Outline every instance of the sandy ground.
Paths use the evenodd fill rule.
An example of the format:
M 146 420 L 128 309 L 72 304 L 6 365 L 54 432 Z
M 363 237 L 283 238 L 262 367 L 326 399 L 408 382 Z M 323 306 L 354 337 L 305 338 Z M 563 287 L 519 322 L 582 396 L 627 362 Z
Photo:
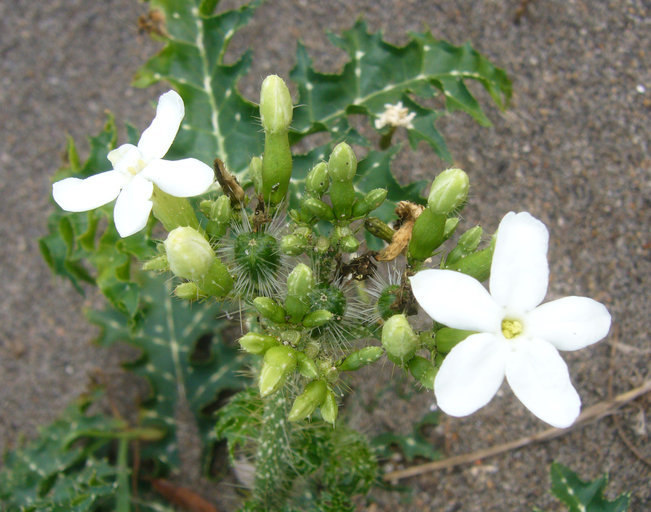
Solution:
M 587 295 L 607 304 L 614 320 L 610 338 L 591 348 L 564 355 L 585 407 L 639 385 L 649 378 L 650 331 L 648 278 L 650 273 L 648 120 L 651 103 L 649 4 L 642 1 L 533 0 L 518 24 L 513 20 L 521 1 L 302 1 L 276 0 L 261 7 L 252 24 L 236 36 L 230 56 L 250 45 L 254 51 L 254 66 L 240 87 L 252 99 L 263 76 L 272 72 L 287 76 L 292 64 L 296 38 L 303 39 L 321 69 L 336 71 L 344 56 L 329 45 L 322 31 L 346 28 L 362 13 L 372 29 L 382 29 L 392 43 L 405 42 L 407 31 L 429 27 L 435 35 L 457 44 L 469 41 L 513 77 L 514 99 L 508 112 L 487 111 L 495 127 L 483 130 L 461 113 L 440 123 L 456 162 L 471 175 L 473 201 L 465 214 L 469 226 L 480 221 L 491 232 L 507 210 L 527 210 L 547 224 L 551 233 L 549 299 L 567 295 Z M 79 141 L 100 129 L 106 108 L 143 129 L 152 117 L 150 102 L 165 88 L 138 90 L 129 87 L 134 72 L 158 47 L 147 36 L 138 34 L 136 19 L 147 7 L 132 0 L 52 0 L 45 2 L 17 0 L 0 3 L 0 131 L 0 257 L 3 279 L 0 312 L 0 443 L 4 449 L 14 446 L 21 435 L 34 436 L 38 425 L 51 421 L 85 386 L 89 374 L 99 367 L 118 375 L 120 355 L 90 345 L 94 332 L 79 312 L 91 301 L 78 296 L 69 284 L 52 278 L 39 254 L 36 239 L 45 233 L 51 175 L 59 163 L 66 132 Z M 632 511 L 644 511 L 651 502 L 650 468 L 624 444 L 613 418 L 606 418 L 545 444 L 531 446 L 475 464 L 411 479 L 412 493 L 375 492 L 376 510 L 498 511 L 563 510 L 548 494 L 548 464 L 557 459 L 590 479 L 609 471 L 611 493 L 632 491 Z M 488 407 L 466 419 L 444 418 L 440 427 L 429 435 L 453 456 L 514 439 L 546 428 L 519 404 L 506 385 Z M 364 427 L 370 432 L 391 428 L 405 431 L 429 409 L 433 396 L 422 393 L 408 402 L 388 399 Z M 648 396 L 624 408 L 618 416 L 619 429 L 648 461 L 650 457 Z M 428 178 L 443 167 L 427 148 L 398 161 L 402 177 Z M 371 397 L 377 384 L 360 388 L 361 397 Z

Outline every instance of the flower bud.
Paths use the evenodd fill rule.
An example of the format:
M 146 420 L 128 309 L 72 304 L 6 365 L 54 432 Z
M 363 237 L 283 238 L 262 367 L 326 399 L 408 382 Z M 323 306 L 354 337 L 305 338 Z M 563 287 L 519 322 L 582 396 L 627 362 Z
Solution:
M 443 236 L 443 240 L 448 240 L 454 233 L 459 223 L 459 217 L 452 217 L 446 219 Z
M 311 214 L 322 220 L 330 221 L 334 219 L 334 214 L 331 207 L 319 199 L 313 198 L 308 198 L 303 201 L 302 206 Z
M 395 314 L 400 312 L 400 296 L 400 285 L 389 285 L 382 290 L 377 300 L 377 308 L 380 315 L 383 320 L 386 320 Z
M 304 327 L 309 328 L 315 328 L 324 325 L 332 319 L 333 315 L 330 311 L 324 310 L 318 310 L 308 314 L 303 318 L 302 323 Z
M 353 235 L 349 235 L 342 238 L 339 243 L 340 248 L 342 252 L 347 253 L 354 253 L 359 249 L 360 243 Z
M 328 165 L 324 162 L 319 162 L 308 174 L 305 183 L 306 192 L 315 197 L 320 198 L 328 189 L 330 181 L 328 173 Z
M 314 277 L 311 269 L 305 264 L 299 263 L 289 275 L 287 279 L 287 294 L 285 302 L 285 309 L 292 322 L 297 323 L 302 319 L 309 310 L 311 306 L 308 296 L 314 286 Z
M 257 311 L 265 318 L 275 323 L 281 324 L 285 323 L 285 318 L 286 314 L 284 308 L 277 303 L 276 301 L 268 297 L 258 297 L 253 300 L 253 304 Z
M 333 392 L 328 388 L 324 400 L 320 408 L 323 420 L 333 425 L 334 428 L 336 419 L 338 415 L 338 406 Z
M 390 360 L 397 364 L 404 364 L 412 358 L 419 347 L 419 342 L 405 315 L 399 314 L 393 316 L 386 321 L 382 330 L 382 344 L 385 349 Z
M 244 351 L 253 354 L 263 354 L 270 348 L 279 344 L 278 340 L 274 337 L 258 333 L 250 332 L 240 338 L 238 341 Z
M 317 239 L 314 247 L 316 252 L 323 253 L 327 251 L 329 249 L 330 245 L 328 238 L 323 236 L 318 237 Z
M 299 421 L 304 419 L 311 415 L 324 401 L 328 390 L 325 382 L 318 380 L 309 383 L 306 387 L 303 393 L 296 398 L 288 416 L 288 421 Z
M 476 249 L 480 242 L 483 231 L 480 226 L 475 226 L 461 235 L 457 243 L 457 246 L 449 253 L 445 259 L 445 264 L 447 265 L 452 264 L 471 253 Z
M 356 174 L 357 166 L 357 159 L 351 147 L 346 142 L 341 142 L 332 151 L 328 164 L 328 172 L 330 177 L 333 182 L 351 182 Z
M 199 232 L 192 228 L 188 227 L 177 227 L 170 232 L 164 244 L 170 268 L 175 275 L 182 278 L 196 281 L 202 279 L 208 272 L 213 262 L 216 258 L 215 254 L 210 244 Z
M 421 383 L 425 387 L 429 389 L 434 389 L 434 380 L 438 371 L 438 369 L 428 360 L 420 356 L 416 355 L 408 362 L 408 367 L 413 377 Z
M 315 362 L 310 358 L 302 352 L 297 352 L 297 366 L 300 373 L 305 377 L 311 379 L 316 379 L 318 376 L 318 368 Z
M 378 188 L 370 191 L 361 199 L 356 202 L 353 206 L 353 217 L 363 217 L 380 206 L 385 200 L 389 190 L 382 188 Z
M 291 235 L 286 235 L 281 239 L 280 248 L 283 253 L 292 256 L 297 256 L 303 253 L 307 247 L 307 241 L 304 237 L 293 234 L 289 234 Z
M 368 346 L 350 354 L 344 360 L 337 368 L 341 371 L 353 371 L 369 364 L 371 364 L 378 360 L 383 355 L 383 349 L 378 346 Z
M 425 260 L 431 256 L 436 248 L 440 246 L 443 242 L 443 236 L 446 220 L 445 214 L 436 213 L 426 207 L 415 221 L 409 246 L 409 254 L 411 258 L 421 261 Z
M 284 383 L 286 378 L 296 367 L 296 351 L 286 346 L 279 345 L 270 348 L 265 352 L 264 361 L 259 378 L 259 389 L 262 397 L 267 396 L 277 391 Z
M 260 101 L 260 114 L 263 127 L 266 132 L 272 133 L 283 132 L 288 130 L 292 120 L 293 108 L 290 93 L 284 81 L 278 75 L 270 75 L 265 78 L 261 86 Z
M 475 333 L 473 331 L 463 330 L 445 327 L 440 329 L 436 332 L 435 339 L 437 352 L 444 354 L 449 353 L 452 349 L 455 346 L 469 336 Z
M 198 287 L 196 283 L 192 282 L 185 282 L 178 285 L 174 290 L 174 295 L 181 299 L 191 301 L 195 301 L 205 297 L 201 292 Z
M 447 214 L 461 207 L 467 198 L 469 187 L 469 180 L 467 175 L 463 170 L 456 168 L 452 168 L 444 171 L 437 176 L 433 182 L 428 199 L 428 206 L 434 213 Z
M 392 241 L 395 231 L 389 226 L 380 219 L 376 217 L 368 217 L 364 222 L 364 226 L 367 231 L 378 238 L 385 241 L 389 243 Z
M 450 264 L 446 263 L 442 268 L 458 271 L 471 276 L 480 281 L 486 280 L 490 275 L 490 270 L 495 242 L 495 237 L 490 246 L 482 250 L 474 252 L 461 258 L 455 262 Z

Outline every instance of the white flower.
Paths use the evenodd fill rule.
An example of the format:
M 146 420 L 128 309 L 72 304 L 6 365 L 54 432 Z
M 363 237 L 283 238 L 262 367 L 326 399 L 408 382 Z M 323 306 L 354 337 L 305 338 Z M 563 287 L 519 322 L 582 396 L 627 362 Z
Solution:
M 214 172 L 209 166 L 198 160 L 191 158 L 175 161 L 162 160 L 172 144 L 184 115 L 184 105 L 180 96 L 173 90 L 160 96 L 155 117 L 150 125 L 142 134 L 137 147 L 131 144 L 125 144 L 108 153 L 113 169 L 84 179 L 68 178 L 53 184 L 53 198 L 61 208 L 67 211 L 80 212 L 97 208 L 117 198 L 114 209 L 114 225 L 122 238 L 132 235 L 145 227 L 153 204 L 151 200 L 154 184 L 168 194 L 179 197 L 187 197 L 203 194 L 214 181 Z
M 580 411 L 580 399 L 570 380 L 568 369 L 557 350 L 576 350 L 599 341 L 608 334 L 611 318 L 604 305 L 588 298 L 571 296 L 540 305 L 546 293 L 549 273 L 546 255 L 548 246 L 548 231 L 544 224 L 527 213 L 510 212 L 501 220 L 492 262 L 489 294 L 479 282 L 470 276 L 450 270 L 424 270 L 411 278 L 412 290 L 417 300 L 430 317 L 452 328 L 476 331 L 453 348 L 444 360 L 435 380 L 434 389 L 439 408 L 453 416 L 464 416 L 474 412 L 488 403 L 498 390 L 505 376 L 514 393 L 533 414 L 555 427 L 564 428 L 572 425 Z
M 398 102 L 396 105 L 388 104 L 384 104 L 385 109 L 375 122 L 375 127 L 379 130 L 388 125 L 395 127 L 403 126 L 409 129 L 413 129 L 414 128 L 411 122 L 417 114 L 414 112 L 410 112 L 407 107 L 403 107 L 402 102 Z

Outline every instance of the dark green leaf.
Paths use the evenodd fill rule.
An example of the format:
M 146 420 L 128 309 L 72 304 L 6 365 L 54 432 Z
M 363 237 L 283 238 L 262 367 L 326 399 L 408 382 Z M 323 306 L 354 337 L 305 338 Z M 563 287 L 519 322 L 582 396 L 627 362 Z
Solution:
M 552 489 L 553 494 L 569 507 L 569 512 L 624 512 L 628 510 L 630 498 L 628 494 L 622 494 L 613 501 L 608 500 L 603 494 L 608 481 L 607 474 L 588 482 L 583 481 L 570 469 L 558 463 L 554 462 L 551 467 Z

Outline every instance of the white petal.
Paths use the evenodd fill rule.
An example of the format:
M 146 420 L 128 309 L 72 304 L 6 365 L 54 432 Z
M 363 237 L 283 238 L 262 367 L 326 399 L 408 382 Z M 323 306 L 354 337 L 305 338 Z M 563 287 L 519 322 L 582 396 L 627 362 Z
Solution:
M 547 254 L 549 234 L 544 224 L 526 212 L 516 214 L 510 211 L 501 221 L 497 234 L 497 239 L 491 267 L 490 290 L 495 301 L 506 308 L 511 314 L 522 314 L 533 309 L 542 302 L 546 293 L 549 273 L 546 254 Z
M 528 314 L 526 318 L 527 333 L 534 337 L 548 341 L 560 350 L 576 350 L 597 342 L 606 336 L 610 328 L 611 318 L 605 306 L 591 298 L 570 296 L 541 305 Z
M 502 311 L 482 285 L 475 279 L 465 274 L 449 270 L 429 269 L 419 272 L 410 279 L 413 294 L 420 305 L 431 318 L 450 327 L 469 330 L 487 332 L 499 332 L 502 315 Z
M 68 178 L 57 182 L 53 184 L 53 197 L 56 202 L 62 209 L 72 212 L 78 212 L 87 211 L 101 206 L 111 201 L 117 197 L 122 187 L 127 180 L 122 174 L 114 170 L 110 170 L 84 179 L 72 178 Z
M 523 404 L 535 415 L 542 420 L 557 428 L 565 428 L 570 426 L 579 415 L 581 402 L 579 397 L 570 380 L 568 369 L 555 347 L 545 341 L 531 338 L 517 341 L 516 349 L 509 353 L 506 366 L 506 377 L 514 393 Z
M 127 237 L 139 231 L 144 228 L 148 220 L 153 203 L 150 199 L 153 192 L 153 184 L 138 175 L 132 179 L 119 195 L 114 208 L 114 220 L 116 228 L 121 237 Z
M 454 347 L 444 360 L 434 382 L 434 390 L 438 406 L 446 413 L 453 416 L 465 416 L 474 412 L 488 403 L 493 397 L 499 388 L 504 378 L 506 350 L 505 344 L 492 334 L 481 333 L 470 336 Z
M 178 197 L 189 197 L 199 195 L 203 193 L 208 189 L 215 179 L 215 175 L 213 169 L 199 160 L 191 158 L 175 161 L 170 161 L 161 159 L 152 161 L 141 173 L 140 175 L 156 184 L 160 189 L 169 194 Z
M 156 116 L 150 125 L 142 134 L 138 144 L 138 148 L 147 162 L 156 159 L 161 158 L 165 155 L 172 144 L 177 133 L 184 115 L 184 105 L 182 99 L 175 91 L 172 90 L 160 96 L 157 107 Z

